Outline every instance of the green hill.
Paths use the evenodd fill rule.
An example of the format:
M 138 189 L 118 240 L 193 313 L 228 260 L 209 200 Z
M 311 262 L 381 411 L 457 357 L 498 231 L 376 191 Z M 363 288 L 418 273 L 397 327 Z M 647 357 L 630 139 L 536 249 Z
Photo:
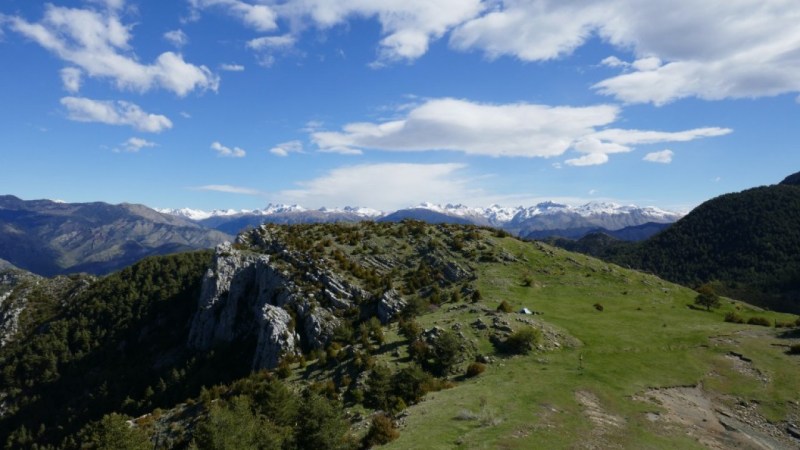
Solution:
M 703 203 L 686 216 L 664 231 L 641 243 L 625 243 L 604 235 L 591 235 L 577 241 L 553 240 L 554 244 L 566 249 L 591 255 L 625 266 L 657 274 L 666 279 L 688 286 L 696 286 L 711 282 L 718 292 L 761 306 L 782 311 L 800 313 L 800 203 L 800 174 L 794 174 L 778 185 L 760 187 L 720 196 Z
M 0 427 L 7 448 L 32 448 L 36 445 L 69 448 L 186 448 L 192 440 L 200 448 L 354 448 L 390 441 L 387 448 L 717 448 L 769 446 L 788 449 L 800 443 L 792 434 L 799 416 L 800 360 L 791 351 L 800 341 L 795 316 L 758 310 L 726 298 L 720 308 L 708 312 L 694 307 L 695 292 L 657 278 L 539 243 L 525 242 L 488 228 L 407 221 L 400 223 L 327 224 L 292 226 L 264 226 L 240 236 L 234 246 L 219 246 L 213 256 L 206 252 L 150 258 L 66 295 L 43 296 L 37 322 L 18 331 L 0 351 L 2 369 Z M 725 322 L 725 315 L 761 323 L 769 326 Z

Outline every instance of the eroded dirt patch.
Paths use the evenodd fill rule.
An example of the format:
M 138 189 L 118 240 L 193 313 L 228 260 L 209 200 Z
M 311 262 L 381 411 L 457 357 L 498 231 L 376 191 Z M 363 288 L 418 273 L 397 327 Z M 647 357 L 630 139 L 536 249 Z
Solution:
M 730 352 L 723 357 L 732 362 L 733 368 L 736 371 L 744 375 L 757 379 L 765 384 L 771 380 L 753 364 L 752 360 L 738 353 Z
M 758 414 L 754 404 L 748 407 L 729 409 L 717 398 L 698 386 L 691 387 L 676 387 L 650 390 L 633 398 L 640 401 L 645 401 L 659 406 L 661 410 L 647 413 L 647 418 L 653 422 L 661 425 L 665 430 L 683 432 L 695 439 L 702 445 L 711 449 L 725 450 L 733 448 L 742 449 L 794 449 L 800 447 L 800 441 L 795 440 L 781 427 L 770 423 Z
M 601 406 L 600 401 L 596 395 L 588 391 L 575 391 L 575 399 L 583 408 L 583 412 L 593 425 L 592 436 L 584 442 L 582 448 L 593 449 L 597 449 L 616 448 L 605 437 L 624 430 L 626 423 L 625 419 L 617 415 L 611 413 Z

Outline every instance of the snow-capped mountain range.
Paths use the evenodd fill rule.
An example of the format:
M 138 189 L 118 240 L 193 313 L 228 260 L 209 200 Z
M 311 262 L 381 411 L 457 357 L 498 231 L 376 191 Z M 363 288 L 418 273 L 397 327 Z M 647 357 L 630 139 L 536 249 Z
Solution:
M 352 222 L 364 220 L 393 221 L 412 218 L 434 222 L 469 223 L 499 227 L 524 237 L 535 231 L 550 230 L 598 229 L 613 230 L 650 223 L 669 224 L 681 218 L 683 214 L 649 206 L 623 205 L 607 202 L 592 202 L 577 206 L 551 202 L 544 202 L 528 207 L 506 207 L 494 204 L 488 207 L 472 207 L 461 204 L 449 204 L 443 205 L 426 202 L 418 205 L 391 212 L 385 212 L 370 208 L 356 207 L 308 209 L 299 205 L 271 204 L 262 209 L 250 210 L 221 210 L 205 211 L 187 208 L 177 209 L 156 209 L 162 213 L 182 217 L 219 230 L 234 233 L 247 226 L 254 226 L 264 222 L 287 223 L 302 223 L 331 221 Z
M 284 214 L 305 212 L 310 210 L 296 204 L 291 205 L 270 203 L 265 208 L 252 210 L 244 209 L 240 210 L 226 209 L 217 209 L 209 211 L 187 208 L 174 209 L 166 208 L 155 208 L 155 210 L 161 213 L 185 218 L 195 221 L 200 221 L 215 217 L 238 216 L 252 215 L 253 216 L 266 216 L 278 214 Z M 323 213 L 340 213 L 353 214 L 367 218 L 383 216 L 384 212 L 374 209 L 350 206 L 342 208 L 322 208 L 312 211 L 317 211 Z

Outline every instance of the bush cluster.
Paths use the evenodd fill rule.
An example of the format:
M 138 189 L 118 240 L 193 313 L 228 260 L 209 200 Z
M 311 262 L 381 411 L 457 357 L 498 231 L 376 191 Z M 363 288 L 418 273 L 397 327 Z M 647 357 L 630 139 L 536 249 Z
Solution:
M 513 307 L 505 300 L 504 300 L 497 306 L 497 311 L 506 313 L 510 313 L 513 312 Z
M 467 368 L 466 373 L 466 377 L 470 378 L 478 376 L 486 370 L 486 365 L 482 363 L 476 362 L 472 362 Z
M 768 319 L 764 317 L 752 317 L 747 320 L 747 324 L 752 325 L 756 325 L 769 327 L 773 325 L 772 324 L 769 319 Z
M 510 335 L 503 344 L 503 349 L 506 353 L 515 354 L 527 354 L 531 352 L 536 345 L 540 344 L 543 340 L 542 332 L 538 329 L 530 327 L 526 327 L 518 330 Z
M 745 319 L 739 314 L 736 312 L 730 312 L 725 315 L 724 321 L 727 322 L 741 324 L 745 323 Z

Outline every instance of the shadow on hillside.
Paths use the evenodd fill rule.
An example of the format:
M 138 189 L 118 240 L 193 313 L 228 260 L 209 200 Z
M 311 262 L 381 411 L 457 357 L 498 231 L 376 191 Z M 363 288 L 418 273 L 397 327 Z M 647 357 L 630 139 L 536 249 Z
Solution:
M 800 328 L 794 328 L 796 329 L 789 330 L 778 334 L 778 338 L 787 339 L 800 339 Z

